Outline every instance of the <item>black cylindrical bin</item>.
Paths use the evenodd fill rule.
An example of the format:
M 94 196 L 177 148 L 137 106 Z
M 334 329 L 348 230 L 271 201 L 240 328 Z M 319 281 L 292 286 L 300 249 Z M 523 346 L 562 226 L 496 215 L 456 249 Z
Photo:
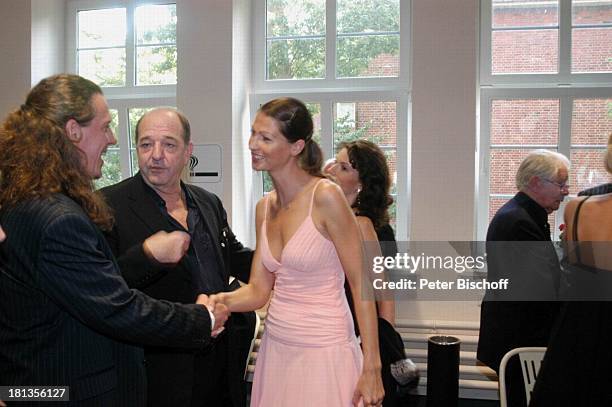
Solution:
M 458 403 L 459 358 L 460 340 L 452 336 L 433 336 L 428 339 L 427 388 L 427 407 L 457 407 Z

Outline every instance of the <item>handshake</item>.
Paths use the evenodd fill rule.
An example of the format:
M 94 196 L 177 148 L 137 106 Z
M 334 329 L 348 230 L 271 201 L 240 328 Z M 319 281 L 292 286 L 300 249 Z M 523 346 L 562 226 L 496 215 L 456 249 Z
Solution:
M 211 337 L 215 338 L 225 329 L 224 325 L 228 318 L 230 314 L 228 307 L 220 301 L 222 294 L 218 294 L 212 295 L 210 297 L 204 294 L 199 294 L 196 300 L 196 304 L 204 305 L 214 317 L 214 325 L 211 331 Z
M 148 257 L 162 264 L 177 264 L 187 252 L 190 242 L 190 235 L 181 231 L 175 231 L 171 232 L 159 231 L 145 240 L 143 244 L 143 250 Z M 201 293 L 196 300 L 196 304 L 204 305 L 214 317 L 214 325 L 211 330 L 211 335 L 213 338 L 219 335 L 224 329 L 224 325 L 230 314 L 229 310 L 223 302 L 222 297 L 223 293 L 208 296 Z

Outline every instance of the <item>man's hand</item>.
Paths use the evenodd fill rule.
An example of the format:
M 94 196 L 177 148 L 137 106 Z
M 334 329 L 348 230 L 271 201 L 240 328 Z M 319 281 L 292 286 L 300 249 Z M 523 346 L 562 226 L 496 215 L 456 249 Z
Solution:
M 178 263 L 187 251 L 190 243 L 190 235 L 181 231 L 174 231 L 169 233 L 164 231 L 159 231 L 145 240 L 143 244 L 143 249 L 148 256 L 160 263 L 166 263 L 173 264 Z
M 215 321 L 214 326 L 211 331 L 211 336 L 214 337 L 218 336 L 224 329 L 224 325 L 228 318 L 230 314 L 229 310 L 226 305 L 218 301 L 220 295 L 214 295 L 209 298 L 206 294 L 201 294 L 197 296 L 196 304 L 200 304 L 206 306 L 210 312 L 214 315 Z

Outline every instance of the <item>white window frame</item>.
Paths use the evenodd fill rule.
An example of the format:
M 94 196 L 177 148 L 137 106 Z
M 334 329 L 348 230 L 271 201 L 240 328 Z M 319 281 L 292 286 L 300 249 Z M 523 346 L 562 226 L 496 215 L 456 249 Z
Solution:
M 116 87 L 102 87 L 109 109 L 118 110 L 118 121 L 119 125 L 116 133 L 117 143 L 115 147 L 119 148 L 122 180 L 131 176 L 131 160 L 129 135 L 128 109 L 162 106 L 176 106 L 176 85 L 150 85 L 136 86 L 135 58 L 136 50 L 134 27 L 134 9 L 140 5 L 175 4 L 177 0 L 68 0 L 66 7 L 66 62 L 67 72 L 78 73 L 77 58 L 77 13 L 80 11 L 122 7 L 126 8 L 126 86 Z
M 254 31 L 253 48 L 254 52 L 253 77 L 253 84 L 256 92 L 263 92 L 271 90 L 282 91 L 319 91 L 323 90 L 340 91 L 349 88 L 363 90 L 380 90 L 385 88 L 394 89 L 410 89 L 410 61 L 411 24 L 410 20 L 411 12 L 411 0 L 400 0 L 400 58 L 405 62 L 400 64 L 399 77 L 388 77 L 374 78 L 370 77 L 348 78 L 335 78 L 336 58 L 336 0 L 326 0 L 326 9 L 325 78 L 319 79 L 266 80 L 266 0 L 254 0 Z
M 492 0 L 482 0 L 480 12 L 480 54 L 479 75 L 480 83 L 478 120 L 480 124 L 479 131 L 477 172 L 478 176 L 476 191 L 476 240 L 485 240 L 489 222 L 489 198 L 491 106 L 494 100 L 530 99 L 559 99 L 559 113 L 558 146 L 533 146 L 533 148 L 549 148 L 556 147 L 557 151 L 570 158 L 571 146 L 571 124 L 573 99 L 612 99 L 612 73 L 571 73 L 571 56 L 572 0 L 559 0 L 559 72 L 555 74 L 491 74 L 492 48 L 491 36 L 492 30 Z M 555 214 L 556 225 L 563 223 L 564 203 Z M 553 237 L 558 239 L 559 231 L 555 228 Z M 586 148 L 602 148 L 599 146 L 585 146 Z M 529 144 L 520 148 L 532 148 Z M 507 174 L 512 178 L 516 174 Z
M 571 123 L 573 103 L 575 99 L 612 99 L 612 86 L 596 88 L 591 87 L 569 88 L 539 89 L 482 89 L 480 104 L 481 130 L 479 161 L 479 174 L 477 218 L 477 240 L 485 240 L 489 221 L 489 198 L 490 152 L 491 148 L 490 139 L 491 109 L 492 103 L 496 100 L 531 99 L 535 100 L 546 99 L 559 99 L 559 118 L 558 145 L 520 145 L 519 149 L 552 148 L 570 158 L 571 148 Z M 563 217 L 564 203 L 555 213 L 555 221 L 557 225 L 563 223 Z M 600 149 L 606 145 L 581 145 L 580 149 Z M 556 228 L 553 237 L 558 238 L 559 232 Z M 515 174 L 508 174 L 508 176 L 514 178 Z M 514 194 L 510 194 L 506 197 L 510 199 Z
M 480 12 L 481 16 L 480 33 L 480 82 L 481 86 L 523 87 L 528 86 L 538 87 L 561 86 L 597 86 L 602 83 L 612 83 L 612 73 L 571 73 L 571 45 L 572 23 L 572 0 L 559 0 L 559 60 L 558 73 L 542 74 L 492 74 L 491 58 L 492 46 L 492 0 L 482 0 Z
M 409 186 L 410 174 L 410 134 L 409 130 L 410 116 L 410 32 L 411 0 L 400 0 L 400 68 L 398 77 L 335 78 L 336 30 L 336 0 L 326 0 L 326 78 L 322 79 L 266 80 L 266 0 L 255 0 L 254 8 L 253 65 L 253 91 L 250 97 L 251 118 L 253 119 L 258 108 L 267 101 L 276 97 L 288 96 L 295 97 L 307 103 L 316 103 L 321 105 L 321 147 L 326 158 L 334 157 L 333 144 L 333 105 L 337 102 L 396 102 L 396 148 L 397 194 L 395 198 L 396 208 L 396 236 L 398 240 L 408 240 L 409 236 L 408 216 L 410 212 Z M 255 172 L 253 176 L 253 185 L 261 186 L 252 190 L 255 203 L 263 196 L 262 172 Z

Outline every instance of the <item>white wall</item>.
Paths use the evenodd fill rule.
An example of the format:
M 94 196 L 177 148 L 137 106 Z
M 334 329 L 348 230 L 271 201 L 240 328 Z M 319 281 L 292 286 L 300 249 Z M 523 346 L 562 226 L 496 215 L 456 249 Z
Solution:
M 0 120 L 4 119 L 8 113 L 25 101 L 25 97 L 30 87 L 30 51 L 31 37 L 30 33 L 31 19 L 31 8 L 30 0 L 22 0 L 18 1 L 0 1 L 0 15 L 2 19 L 0 26 L 0 59 L 1 63 L 0 88 Z
M 412 178 L 411 213 L 409 219 L 411 226 L 411 241 L 425 241 L 472 240 L 474 236 L 474 207 L 476 132 L 477 58 L 478 13 L 479 0 L 412 0 L 412 84 L 412 155 L 411 160 Z M 433 303 L 419 302 L 411 303 L 398 302 L 398 317 L 411 319 L 478 320 L 479 310 L 474 303 L 439 302 Z
M 64 25 L 65 13 L 65 0 L 31 0 L 31 25 L 32 29 L 31 48 L 31 86 L 35 85 L 42 79 L 51 75 L 63 72 L 64 68 L 65 50 L 64 46 L 65 34 Z
M 233 2 L 226 0 L 177 0 L 177 34 L 178 62 L 177 107 L 183 111 L 190 120 L 193 143 L 214 143 L 222 146 L 222 172 L 220 185 L 211 185 L 211 190 L 219 195 L 231 216 L 232 184 L 232 70 Z
M 232 179 L 232 196 L 231 207 L 236 209 L 232 211 L 232 228 L 234 232 L 244 244 L 255 247 L 254 209 L 253 186 L 253 173 L 250 163 L 250 153 L 248 149 L 248 140 L 250 132 L 250 116 L 248 94 L 251 88 L 251 41 L 252 0 L 233 0 L 233 48 L 232 71 Z

